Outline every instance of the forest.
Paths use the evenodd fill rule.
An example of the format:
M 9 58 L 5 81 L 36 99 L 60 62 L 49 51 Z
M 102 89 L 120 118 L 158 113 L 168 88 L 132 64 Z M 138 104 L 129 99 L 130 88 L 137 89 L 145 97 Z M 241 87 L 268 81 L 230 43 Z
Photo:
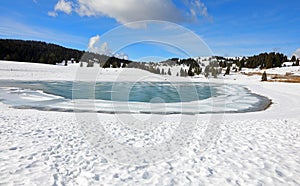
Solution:
M 128 60 L 88 52 L 67 48 L 54 44 L 38 41 L 29 41 L 9 39 L 0 39 L 0 60 L 18 61 L 49 64 L 57 64 L 71 59 L 77 63 L 81 61 L 90 63 L 88 66 L 94 65 L 95 62 L 100 64 L 100 67 L 107 68 L 117 68 L 124 67 L 145 69 L 154 73 L 161 73 L 156 69 L 152 69 L 142 62 L 135 62 Z M 235 58 L 226 58 L 219 56 L 214 57 L 219 63 L 219 67 L 225 68 L 235 63 L 239 69 L 245 68 L 266 68 L 281 67 L 284 62 L 289 61 L 286 55 L 279 53 L 272 52 L 270 53 L 263 53 L 249 57 Z M 197 74 L 201 73 L 202 70 L 198 63 L 192 58 L 184 59 L 173 58 L 164 63 L 171 66 L 184 64 L 190 67 L 189 75 L 193 75 L 192 71 Z M 292 61 L 295 60 L 295 65 L 299 65 L 299 59 L 296 59 L 293 55 Z
M 48 64 L 55 64 L 64 60 L 73 58 L 75 61 L 79 61 L 84 52 L 79 50 L 71 49 L 59 46 L 60 45 L 51 44 L 39 41 L 26 41 L 20 40 L 4 39 L 0 39 L 0 60 L 18 61 L 27 62 L 41 63 Z

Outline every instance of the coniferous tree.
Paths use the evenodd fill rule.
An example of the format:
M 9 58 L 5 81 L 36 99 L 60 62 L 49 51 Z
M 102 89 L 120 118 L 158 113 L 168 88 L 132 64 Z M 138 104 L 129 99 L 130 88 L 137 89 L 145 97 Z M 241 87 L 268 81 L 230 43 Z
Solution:
M 199 75 L 201 73 L 202 69 L 198 66 L 197 65 L 194 69 L 194 73 L 197 75 Z
M 272 68 L 273 66 L 273 62 L 271 57 L 270 56 L 267 60 L 266 65 L 267 70 L 268 68 Z
M 267 75 L 265 70 L 264 73 L 262 75 L 262 81 L 267 81 Z
M 112 68 L 118 68 L 118 65 L 116 61 L 115 60 L 112 64 Z
M 4 58 L 4 60 L 9 60 L 7 61 L 11 60 L 10 54 L 7 54 Z
M 194 72 L 192 70 L 192 66 L 190 66 L 188 72 L 188 76 L 194 76 Z
M 295 65 L 298 66 L 299 66 L 299 58 L 297 58 Z
M 184 71 L 184 77 L 187 77 L 188 75 L 186 68 Z
M 210 67 L 208 66 L 206 66 L 204 72 L 204 76 L 207 77 L 209 76 Z
M 294 54 L 291 59 L 291 62 L 295 62 L 296 60 L 296 56 Z
M 230 66 L 228 66 L 224 75 L 225 77 L 225 75 L 229 75 L 230 73 Z
M 217 69 L 216 69 L 213 67 L 212 66 L 211 73 L 214 78 L 217 78 L 217 73 L 218 73 Z
M 172 76 L 171 75 L 171 71 L 169 67 L 168 71 L 168 75 Z
M 65 48 L 57 45 L 38 41 L 26 41 L 22 40 L 4 39 L 0 39 L 0 59 L 10 60 L 17 61 L 22 61 L 38 63 L 53 64 L 60 63 L 66 59 L 75 58 L 73 59 L 79 60 L 82 56 L 84 52 L 77 50 Z
M 261 69 L 266 68 L 281 67 L 283 62 L 287 61 L 287 56 L 284 55 L 279 53 L 271 52 L 273 53 L 263 53 L 258 55 L 254 55 L 254 56 L 248 58 L 245 63 L 245 67 L 250 68 L 255 68 L 260 67 Z
M 221 68 L 218 69 L 218 74 L 221 74 L 223 69 Z
M 186 76 L 184 74 L 184 71 L 182 67 L 180 70 L 180 76 L 182 77 Z
M 157 67 L 156 73 L 159 74 L 160 74 L 160 69 Z

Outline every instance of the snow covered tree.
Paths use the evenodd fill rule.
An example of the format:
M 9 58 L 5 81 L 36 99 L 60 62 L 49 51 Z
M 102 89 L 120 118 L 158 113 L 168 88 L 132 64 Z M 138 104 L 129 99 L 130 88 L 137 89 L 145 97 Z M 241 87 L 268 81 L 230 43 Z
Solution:
M 160 74 L 160 68 L 157 67 L 156 73 L 159 74 Z
M 161 73 L 163 75 L 165 75 L 164 68 L 162 68 Z
M 194 73 L 192 69 L 192 66 L 190 66 L 188 72 L 188 76 L 194 76 Z
M 194 72 L 195 74 L 199 75 L 202 71 L 202 69 L 200 67 L 196 66 Z
M 184 76 L 187 77 L 188 75 L 186 68 L 184 71 Z
M 180 70 L 180 76 L 182 77 L 186 76 L 184 74 L 184 71 L 182 67 Z
M 204 72 L 204 76 L 207 78 L 209 75 L 209 70 L 210 72 L 209 68 L 211 67 L 207 66 L 206 65 Z
M 297 58 L 295 65 L 295 66 L 299 66 L 299 58 Z
M 211 71 L 211 75 L 215 78 L 217 78 L 217 73 L 218 73 L 217 69 L 214 68 L 214 67 L 210 67 L 212 68 Z

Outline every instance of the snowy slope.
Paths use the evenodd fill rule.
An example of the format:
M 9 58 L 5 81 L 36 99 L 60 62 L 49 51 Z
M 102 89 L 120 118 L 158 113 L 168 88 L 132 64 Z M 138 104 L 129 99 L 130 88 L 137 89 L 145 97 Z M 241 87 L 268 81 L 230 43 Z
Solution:
M 116 162 L 112 157 L 106 156 L 93 149 L 82 132 L 82 127 L 86 123 L 80 123 L 74 113 L 58 112 L 49 112 L 26 109 L 12 109 L 0 102 L 0 185 L 143 185 L 300 185 L 300 162 L 299 158 L 300 144 L 300 101 L 299 96 L 300 84 L 295 84 L 272 82 L 260 82 L 261 75 L 246 76 L 239 72 L 213 79 L 154 75 L 148 72 L 136 69 L 100 69 L 96 68 L 83 68 L 80 72 L 84 74 L 99 73 L 97 81 L 114 81 L 121 77 L 120 81 L 136 81 L 142 77 L 147 81 L 201 81 L 222 83 L 230 87 L 234 83 L 245 87 L 256 93 L 269 97 L 273 103 L 266 111 L 248 113 L 186 116 L 185 120 L 181 119 L 181 115 L 160 116 L 150 116 L 160 120 L 151 120 L 145 128 L 151 130 L 146 138 L 141 130 L 136 134 L 132 134 L 130 128 L 120 124 L 120 117 L 131 117 L 146 120 L 150 115 L 119 115 L 98 113 L 99 124 L 106 127 L 108 133 L 123 140 L 126 145 L 139 145 L 145 142 L 152 144 L 159 145 L 159 141 L 167 140 L 176 124 L 181 121 L 185 127 L 194 122 L 195 126 L 190 145 L 171 157 L 156 163 L 142 166 Z M 26 63 L 0 61 L 0 80 L 74 80 L 80 67 L 76 64 L 65 67 Z M 218 125 L 216 138 L 204 152 L 200 152 L 203 133 L 210 123 L 212 118 L 218 118 L 214 124 Z M 274 72 L 283 74 L 292 71 L 297 74 L 299 70 L 295 67 L 288 68 L 270 69 L 268 73 Z M 189 128 L 185 128 L 177 137 L 185 141 L 185 133 L 189 132 Z M 245 69 L 244 72 L 262 71 Z M 178 70 L 178 67 L 173 67 L 172 72 Z M 86 117 L 88 123 L 90 117 Z M 194 120 L 196 116 L 199 120 Z

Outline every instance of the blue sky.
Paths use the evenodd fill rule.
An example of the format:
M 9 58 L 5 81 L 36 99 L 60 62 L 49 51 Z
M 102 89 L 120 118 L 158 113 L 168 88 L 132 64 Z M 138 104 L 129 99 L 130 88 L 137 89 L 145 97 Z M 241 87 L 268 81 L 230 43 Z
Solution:
M 130 36 L 131 32 L 147 33 L 153 29 L 148 23 L 127 26 L 131 21 L 158 20 L 172 22 L 191 31 L 200 37 L 207 45 L 214 55 L 233 56 L 252 55 L 276 50 L 290 56 L 300 47 L 300 0 L 294 0 L 285 1 L 279 0 L 216 0 L 212 1 L 206 0 L 184 0 L 178 1 L 170 0 L 57 0 L 12 0 L 0 2 L 0 38 L 7 38 L 33 40 L 40 40 L 82 50 L 93 49 L 102 53 L 109 51 L 116 52 L 110 47 L 114 45 L 109 39 L 102 42 L 103 38 L 116 28 L 126 29 L 128 35 L 124 34 L 120 38 L 130 37 L 134 41 L 134 36 Z M 152 56 L 157 58 L 180 57 L 185 57 L 185 55 L 160 44 L 147 42 L 143 43 L 138 43 L 118 48 L 118 52 L 127 54 L 130 59 L 140 59 Z M 189 42 L 188 36 L 180 40 Z M 175 31 L 169 34 L 174 35 Z M 196 43 L 193 47 L 197 48 Z

